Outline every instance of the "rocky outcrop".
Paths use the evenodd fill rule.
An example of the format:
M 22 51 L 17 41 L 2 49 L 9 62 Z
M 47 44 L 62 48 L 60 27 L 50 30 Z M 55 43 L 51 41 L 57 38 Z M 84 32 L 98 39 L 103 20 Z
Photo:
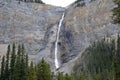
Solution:
M 73 66 L 78 57 L 80 57 L 80 56 L 85 49 L 87 47 L 92 43 L 97 40 L 99 40 L 103 38 L 104 37 L 110 37 L 115 34 L 120 33 L 120 26 L 119 26 L 112 24 L 111 15 L 112 14 L 111 9 L 115 6 L 112 1 L 113 0 L 95 0 L 91 2 L 90 0 L 85 0 L 85 5 L 81 7 L 75 7 L 73 3 L 68 9 L 66 13 L 66 14 L 64 22 L 64 28 L 61 33 L 60 46 L 61 59 L 63 63 L 63 66 L 60 70 L 64 72 L 64 71 L 69 73 L 69 72 Z
M 26 51 L 29 55 L 32 60 L 34 60 L 34 62 L 38 62 L 42 57 L 46 59 L 50 64 L 52 67 L 53 69 L 54 67 L 54 44 L 56 39 L 57 27 L 59 20 L 60 19 L 62 15 L 65 10 L 64 8 L 47 5 L 43 4 L 31 3 L 26 3 L 22 2 L 19 4 L 18 5 L 18 1 L 13 0 L 10 2 L 4 1 L 6 0 L 1 0 L 0 3 L 0 46 L 5 50 L 1 52 L 7 51 L 6 50 L 6 45 L 4 49 L 4 45 L 11 44 L 14 42 L 19 43 L 24 43 L 25 45 Z M 0 55 L 2 54 L 4 53 L 0 53 Z
M 111 15 L 111 9 L 115 6 L 112 1 L 113 0 L 91 0 L 93 1 L 87 0 L 81 0 L 85 2 L 85 5 L 78 7 L 74 6 L 77 4 L 74 4 L 70 5 L 66 11 L 65 10 L 64 8 L 51 6 L 50 5 L 31 3 L 27 3 L 21 2 L 19 5 L 18 2 L 13 0 L 12 2 L 5 2 L 8 0 L 1 0 L 0 3 L 0 49 L 2 49 L 2 51 L 0 51 L 0 54 L 4 54 L 6 49 L 7 44 L 11 44 L 13 41 L 17 43 L 24 43 L 26 48 L 26 51 L 34 62 L 37 62 L 43 57 L 48 61 L 51 66 L 52 70 L 55 70 L 54 59 L 54 50 L 57 31 L 58 25 L 58 23 L 61 17 L 63 12 L 65 11 L 65 18 L 62 25 L 60 34 L 60 38 L 58 44 L 58 50 L 59 61 L 61 65 L 58 71 L 63 71 L 61 72 L 69 73 L 71 72 L 73 67 L 76 60 L 81 56 L 82 52 L 84 52 L 85 48 L 95 41 L 103 38 L 104 37 L 110 37 L 120 32 L 120 26 L 112 24 Z

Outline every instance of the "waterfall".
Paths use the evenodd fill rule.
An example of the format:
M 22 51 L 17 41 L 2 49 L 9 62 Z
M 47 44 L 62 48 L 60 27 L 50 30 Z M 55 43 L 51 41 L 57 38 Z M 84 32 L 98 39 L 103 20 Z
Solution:
M 58 47 L 59 35 L 62 24 L 62 23 L 64 19 L 64 15 L 65 17 L 64 12 L 62 16 L 62 17 L 59 22 L 57 33 L 57 36 L 55 44 L 55 66 L 57 70 L 59 67 L 59 63 L 57 54 L 58 52 Z

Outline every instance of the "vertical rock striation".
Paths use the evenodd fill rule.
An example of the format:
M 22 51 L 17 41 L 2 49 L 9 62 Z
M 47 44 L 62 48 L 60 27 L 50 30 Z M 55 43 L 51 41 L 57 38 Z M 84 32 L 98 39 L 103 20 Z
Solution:
M 25 45 L 26 51 L 29 55 L 32 60 L 34 60 L 34 62 L 38 62 L 43 56 L 50 64 L 52 69 L 55 68 L 54 63 L 54 48 L 56 37 L 57 30 L 58 26 L 57 26 L 59 21 L 61 18 L 62 14 L 65 10 L 64 8 L 47 5 L 43 4 L 31 3 L 27 3 L 21 2 L 19 5 L 17 0 L 11 0 L 11 2 L 6 2 L 6 0 L 0 0 L 0 46 L 9 44 L 13 43 L 13 41 L 17 43 L 24 43 Z M 1 52 L 0 56 L 2 54 Z
M 115 6 L 112 1 L 113 0 L 81 0 L 86 4 L 78 7 L 77 8 L 76 3 L 69 6 L 67 10 L 64 9 L 64 8 L 52 6 L 44 4 L 28 3 L 21 2 L 21 4 L 18 4 L 18 1 L 12 0 L 10 1 L 12 2 L 5 2 L 8 0 L 0 0 L 0 49 L 6 49 L 6 44 L 10 44 L 14 41 L 17 43 L 24 43 L 26 48 L 26 51 L 34 62 L 37 62 L 43 57 L 48 61 L 51 66 L 51 69 L 54 70 L 55 68 L 54 62 L 55 56 L 54 52 L 55 48 L 56 35 L 58 27 L 59 21 L 61 18 L 63 12 L 65 12 L 65 17 L 63 23 L 61 27 L 61 30 L 59 34 L 58 49 L 58 56 L 61 62 L 61 67 L 60 65 L 59 71 L 65 72 L 66 73 L 70 73 L 75 62 L 81 55 L 85 48 L 95 41 L 103 38 L 104 37 L 109 37 L 109 38 L 117 33 L 120 33 L 120 26 L 112 24 L 111 15 L 112 14 L 111 9 Z M 0 55 L 3 54 L 0 50 Z M 6 50 L 2 51 L 3 52 Z
M 72 5 L 68 7 L 65 18 L 64 23 L 64 29 L 62 30 L 60 40 L 61 40 L 60 47 L 61 58 L 63 66 L 61 67 L 60 71 L 66 72 L 70 73 L 72 69 L 71 69 L 74 65 L 74 64 L 78 57 L 80 57 L 80 56 L 85 49 L 87 47 L 92 43 L 97 40 L 99 40 L 103 38 L 104 37 L 112 37 L 110 36 L 117 34 L 115 33 L 120 33 L 120 26 L 112 24 L 111 15 L 112 14 L 111 9 L 115 6 L 112 1 L 113 0 L 91 0 L 93 1 L 87 0 L 81 0 L 85 2 L 85 5 L 81 6 L 78 7 L 73 4 Z

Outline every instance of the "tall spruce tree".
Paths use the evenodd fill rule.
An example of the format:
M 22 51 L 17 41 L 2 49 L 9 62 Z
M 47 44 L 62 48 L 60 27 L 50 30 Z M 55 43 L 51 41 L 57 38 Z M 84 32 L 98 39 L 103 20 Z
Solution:
M 22 80 L 21 65 L 21 47 L 22 46 L 18 45 L 18 49 L 15 61 L 15 65 L 14 69 L 15 73 L 14 76 L 15 74 L 14 79 L 17 80 Z
M 28 79 L 27 78 L 26 75 L 27 73 L 26 72 L 27 66 L 25 66 L 29 63 L 26 64 L 26 63 L 25 59 L 26 60 L 25 56 L 26 58 L 25 53 L 24 45 L 22 43 L 21 52 L 21 74 L 22 74 L 21 78 L 24 80 Z
M 17 51 L 17 55 L 16 52 L 16 50 L 15 46 L 16 48 L 15 44 L 14 43 L 12 47 L 12 51 L 10 50 L 10 46 L 9 44 L 8 48 L 6 56 L 7 57 L 3 56 L 1 64 L 1 68 L 0 72 L 1 70 L 0 76 L 0 80 L 29 80 L 29 77 L 28 79 L 29 75 L 28 74 L 29 70 L 28 59 L 28 55 L 25 54 L 25 52 L 24 45 L 18 45 Z M 34 72 L 36 75 L 35 71 L 34 69 Z
M 33 64 L 33 62 L 31 62 L 29 69 L 29 75 L 28 80 L 37 80 L 37 78 L 35 68 Z
M 75 67 L 74 68 L 77 74 L 82 73 L 80 72 L 84 73 L 83 78 L 85 78 L 85 79 L 86 80 L 87 80 L 86 77 L 84 76 L 87 76 L 89 74 L 90 77 L 88 77 L 93 79 L 91 80 L 120 80 L 120 38 L 118 35 L 117 41 L 113 39 L 108 42 L 106 42 L 108 41 L 104 39 L 96 42 L 88 47 L 84 53 L 82 54 L 84 54 L 83 58 L 84 64 L 81 65 L 86 65 L 86 68 L 83 67 L 85 66 L 81 66 L 81 68 L 79 63 L 79 67 L 75 65 Z M 79 80 L 84 80 L 84 79 L 83 79 L 80 77 L 82 79 L 77 79 Z M 78 69 L 76 71 L 76 68 L 80 68 Z M 87 57 L 87 61 L 86 59 Z
M 114 4 L 115 2 L 116 7 L 112 9 L 114 10 L 111 11 L 113 11 L 113 15 L 112 18 L 114 23 L 116 24 L 120 24 L 120 0 L 113 0 Z
M 9 66 L 10 54 L 11 50 L 10 49 L 10 45 L 8 45 L 8 48 L 7 52 L 6 57 L 5 70 L 5 80 L 9 80 L 9 76 L 10 72 L 9 70 Z
M 46 62 L 45 61 L 42 57 L 42 60 L 38 63 L 37 68 L 37 80 L 53 80 L 52 77 L 52 76 L 49 64 Z
M 5 80 L 5 56 L 2 57 L 1 68 L 1 73 L 0 80 Z
M 72 75 L 65 74 L 64 80 L 74 80 Z
M 120 36 L 118 34 L 117 41 L 117 50 L 115 52 L 113 60 L 114 66 L 114 71 L 115 69 L 114 73 L 115 77 L 114 75 L 115 80 L 120 80 Z
M 63 73 L 59 72 L 58 73 L 57 80 L 64 80 L 64 76 Z
M 25 80 L 28 80 L 29 68 L 28 62 L 29 63 L 28 61 L 29 59 L 28 60 L 28 55 L 26 53 L 25 58 Z
M 15 71 L 15 66 L 16 54 L 16 48 L 15 43 L 13 43 L 11 56 L 10 67 L 10 80 L 16 80 L 14 79 L 16 74 Z

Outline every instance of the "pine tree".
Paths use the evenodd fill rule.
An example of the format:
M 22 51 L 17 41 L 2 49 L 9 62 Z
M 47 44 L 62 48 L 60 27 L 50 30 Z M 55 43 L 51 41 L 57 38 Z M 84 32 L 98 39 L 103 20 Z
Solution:
M 4 56 L 3 56 L 1 64 L 1 69 L 0 80 L 29 80 L 28 76 L 29 77 L 28 71 L 29 72 L 28 57 L 29 56 L 25 54 L 25 52 L 24 45 L 20 46 L 22 45 L 18 45 L 18 46 L 17 50 L 18 48 L 17 53 L 16 55 L 16 51 L 15 47 L 16 47 L 14 43 L 12 47 L 12 51 L 11 53 L 10 46 L 9 44 L 6 56 L 6 61 Z M 34 74 L 36 74 L 35 71 L 34 69 Z
M 64 80 L 73 80 L 73 76 L 71 75 L 65 74 Z
M 37 80 L 37 78 L 34 65 L 33 66 L 33 62 L 31 62 L 29 69 L 29 76 L 28 80 Z
M 22 80 L 22 76 L 21 69 L 22 71 L 21 66 L 21 47 L 22 46 L 18 45 L 18 49 L 15 61 L 15 65 L 14 69 L 15 73 L 14 76 L 15 74 L 14 79 L 17 80 Z
M 116 80 L 120 80 L 120 47 L 119 49 L 120 45 L 120 38 L 118 34 L 117 43 L 117 49 L 114 54 L 113 57 L 114 69 L 114 79 Z
M 27 80 L 28 78 L 28 57 L 29 56 L 25 55 L 24 45 L 18 45 L 18 51 L 16 56 L 15 67 L 15 74 L 16 72 L 15 76 L 15 80 Z
M 28 55 L 26 53 L 25 60 L 25 73 L 24 77 L 25 75 L 25 80 L 28 80 L 29 69 L 28 60 Z
M 38 63 L 37 68 L 37 80 L 52 80 L 52 76 L 49 64 L 46 62 L 45 61 L 42 57 L 42 60 Z
M 9 73 L 10 75 L 9 68 L 9 63 L 10 57 L 10 53 L 11 49 L 10 51 L 10 45 L 8 45 L 8 48 L 6 56 L 6 60 L 5 71 L 5 80 L 9 80 Z
M 37 4 L 38 3 L 44 4 L 43 3 L 41 0 L 37 0 Z
M 117 23 L 120 24 L 120 0 L 113 0 L 113 2 L 117 5 L 115 6 L 117 7 L 113 8 L 112 12 L 113 10 L 113 14 L 112 18 L 114 23 L 117 24 Z
M 85 80 L 85 75 L 82 73 L 80 73 L 79 76 L 77 76 L 78 79 L 76 80 Z
M 2 57 L 1 68 L 1 73 L 0 80 L 5 80 L 5 56 Z
M 26 73 L 27 65 L 29 63 L 26 63 L 25 59 L 26 61 L 25 56 L 26 58 L 25 53 L 24 45 L 22 43 L 21 52 L 21 74 L 22 74 L 21 78 L 24 80 L 26 80 L 27 76 L 26 78 L 27 71 Z
M 15 77 L 15 63 L 16 57 L 16 53 L 15 46 L 16 48 L 15 43 L 13 43 L 12 51 L 11 55 L 10 68 L 10 80 L 16 80 L 14 79 Z
M 58 73 L 57 80 L 64 80 L 64 76 L 63 73 L 59 72 Z

